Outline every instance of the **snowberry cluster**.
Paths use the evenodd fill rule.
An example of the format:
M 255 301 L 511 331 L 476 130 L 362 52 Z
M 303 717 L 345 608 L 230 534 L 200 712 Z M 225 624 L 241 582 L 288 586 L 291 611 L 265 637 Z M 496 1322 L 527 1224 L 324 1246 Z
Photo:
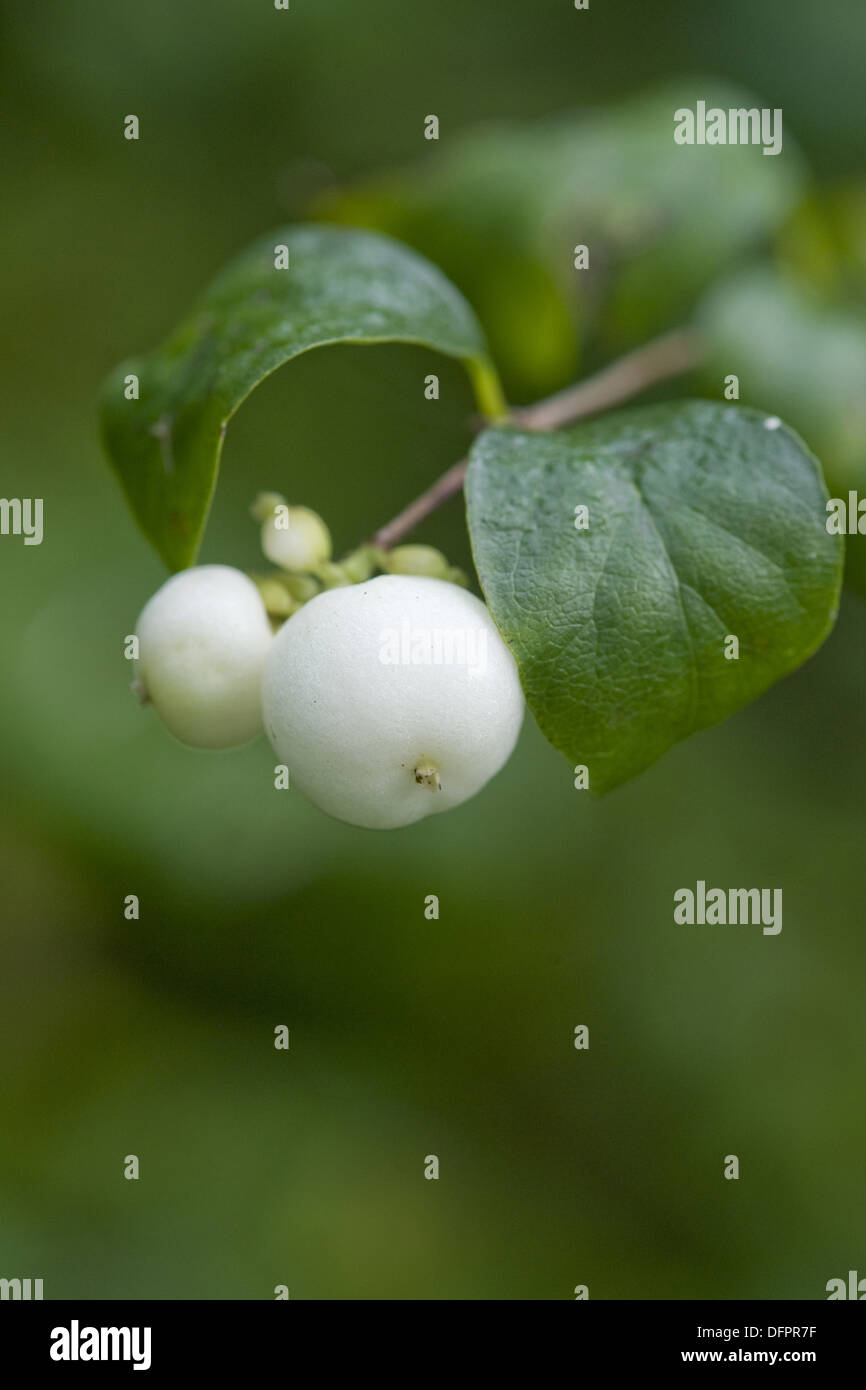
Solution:
M 136 686 L 176 738 L 193 747 L 216 749 L 244 744 L 265 730 L 292 783 L 331 815 L 362 827 L 400 827 L 457 805 L 477 793 L 507 762 L 520 730 L 524 704 L 514 659 L 495 627 L 485 605 L 460 585 L 464 578 L 432 547 L 408 545 L 384 552 L 365 546 L 336 565 L 331 558 L 331 538 L 321 517 L 304 507 L 288 507 L 278 494 L 262 494 L 252 509 L 262 528 L 262 549 L 277 570 L 254 578 L 224 565 L 207 565 L 174 574 L 150 599 L 138 621 L 139 667 Z

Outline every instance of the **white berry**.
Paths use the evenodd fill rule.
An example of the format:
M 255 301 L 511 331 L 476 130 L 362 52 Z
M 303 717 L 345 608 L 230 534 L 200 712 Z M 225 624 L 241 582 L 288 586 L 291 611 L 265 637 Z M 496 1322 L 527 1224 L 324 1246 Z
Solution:
M 291 782 L 330 815 L 360 826 L 379 829 L 403 826 L 456 806 L 478 792 L 502 767 L 514 749 L 525 708 L 514 660 L 482 601 L 452 583 L 426 577 L 383 575 L 370 581 L 323 592 L 289 618 L 274 639 L 266 661 L 263 688 L 264 727 L 281 762 L 287 765 Z
M 330 533 L 321 517 L 315 512 L 305 507 L 280 505 L 262 522 L 261 543 L 265 556 L 274 564 L 286 570 L 298 572 L 313 570 L 330 559 L 332 550 Z
M 265 658 L 273 638 L 265 607 L 256 585 L 240 571 L 223 565 L 208 565 L 183 571 L 170 578 L 147 603 L 138 620 L 139 664 L 138 687 L 155 708 L 171 734 L 187 745 L 204 748 L 225 748 L 246 743 L 261 732 L 261 683 Z

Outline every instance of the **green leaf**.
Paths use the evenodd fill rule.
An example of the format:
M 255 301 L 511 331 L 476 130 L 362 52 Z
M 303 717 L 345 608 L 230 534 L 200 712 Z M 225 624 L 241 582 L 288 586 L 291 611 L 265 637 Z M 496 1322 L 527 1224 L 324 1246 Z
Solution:
M 465 362 L 473 381 L 482 412 L 494 418 L 503 412 L 501 391 L 487 355 L 483 335 L 469 306 L 444 275 L 406 246 L 370 232 L 305 225 L 281 228 L 259 239 L 213 282 L 192 313 L 162 348 L 146 357 L 118 365 L 104 386 L 101 411 L 103 441 L 139 524 L 171 569 L 184 568 L 196 558 L 217 477 L 222 443 L 228 421 L 252 389 L 283 363 L 314 348 L 337 343 L 412 342 Z M 139 399 L 125 399 L 125 381 L 134 374 L 139 380 Z M 288 246 L 289 268 L 275 269 L 275 247 Z
M 741 400 L 759 406 L 772 402 L 820 454 L 832 494 L 846 498 L 850 488 L 866 496 L 866 313 L 863 309 L 826 305 L 784 278 L 771 265 L 749 269 L 723 281 L 702 302 L 697 319 L 708 345 L 708 358 L 702 377 L 719 390 L 727 373 L 738 375 Z M 866 537 L 858 534 L 846 538 L 846 577 L 849 584 L 866 596 Z
M 819 466 L 800 439 L 786 427 L 766 428 L 764 413 L 703 400 L 622 411 L 553 435 L 498 428 L 479 435 L 471 453 L 465 493 L 476 568 L 493 617 L 517 659 L 525 694 L 544 735 L 576 765 L 586 764 L 592 790 L 607 791 L 646 768 L 678 740 L 733 713 L 807 658 L 822 642 L 836 618 L 843 546 L 825 530 L 825 492 Z M 725 659 L 725 638 L 739 639 L 739 660 Z M 588 507 L 589 529 L 574 526 L 577 506 Z

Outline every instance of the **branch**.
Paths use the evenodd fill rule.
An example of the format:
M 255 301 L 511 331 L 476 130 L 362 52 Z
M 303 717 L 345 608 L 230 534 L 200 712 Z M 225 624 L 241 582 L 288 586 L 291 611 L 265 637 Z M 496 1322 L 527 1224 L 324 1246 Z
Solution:
M 638 394 L 653 384 L 688 371 L 697 366 L 703 356 L 699 339 L 692 329 L 680 329 L 665 335 L 632 352 L 590 378 L 531 406 L 513 411 L 510 417 L 511 422 L 531 430 L 547 431 L 606 409 Z
M 417 498 L 392 520 L 376 532 L 371 543 L 382 549 L 389 549 L 400 541 L 428 516 L 461 490 L 469 460 L 463 459 L 453 465 L 424 493 Z
M 547 431 L 604 410 L 638 394 L 652 385 L 695 368 L 703 359 L 703 348 L 697 335 L 691 329 L 680 329 L 665 335 L 634 351 L 590 378 L 533 405 L 512 411 L 504 423 L 539 431 Z M 462 489 L 469 460 L 463 459 L 449 468 L 434 484 L 373 536 L 371 544 L 386 550 L 398 543 L 423 520 Z

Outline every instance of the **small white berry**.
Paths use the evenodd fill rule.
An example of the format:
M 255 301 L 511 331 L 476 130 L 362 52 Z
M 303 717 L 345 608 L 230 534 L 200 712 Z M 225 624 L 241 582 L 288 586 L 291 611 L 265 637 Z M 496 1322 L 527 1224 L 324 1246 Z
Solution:
M 307 507 L 279 505 L 262 523 L 261 542 L 265 556 L 274 564 L 286 570 L 299 572 L 312 570 L 331 559 L 332 545 L 329 531 L 321 517 Z
M 280 760 L 289 767 L 292 783 L 332 816 L 369 828 L 396 828 L 454 807 L 475 794 L 499 771 L 511 754 L 521 726 L 524 703 L 514 658 L 501 638 L 483 602 L 452 583 L 427 577 L 384 575 L 367 582 L 322 592 L 289 618 L 274 639 L 264 668 L 263 703 L 265 729 Z
M 264 661 L 273 638 L 263 600 L 255 584 L 239 570 L 221 565 L 208 565 L 183 571 L 169 578 L 146 605 L 138 620 L 139 662 L 137 683 L 172 734 L 186 745 L 204 748 L 225 748 L 246 743 L 261 732 L 261 684 Z

